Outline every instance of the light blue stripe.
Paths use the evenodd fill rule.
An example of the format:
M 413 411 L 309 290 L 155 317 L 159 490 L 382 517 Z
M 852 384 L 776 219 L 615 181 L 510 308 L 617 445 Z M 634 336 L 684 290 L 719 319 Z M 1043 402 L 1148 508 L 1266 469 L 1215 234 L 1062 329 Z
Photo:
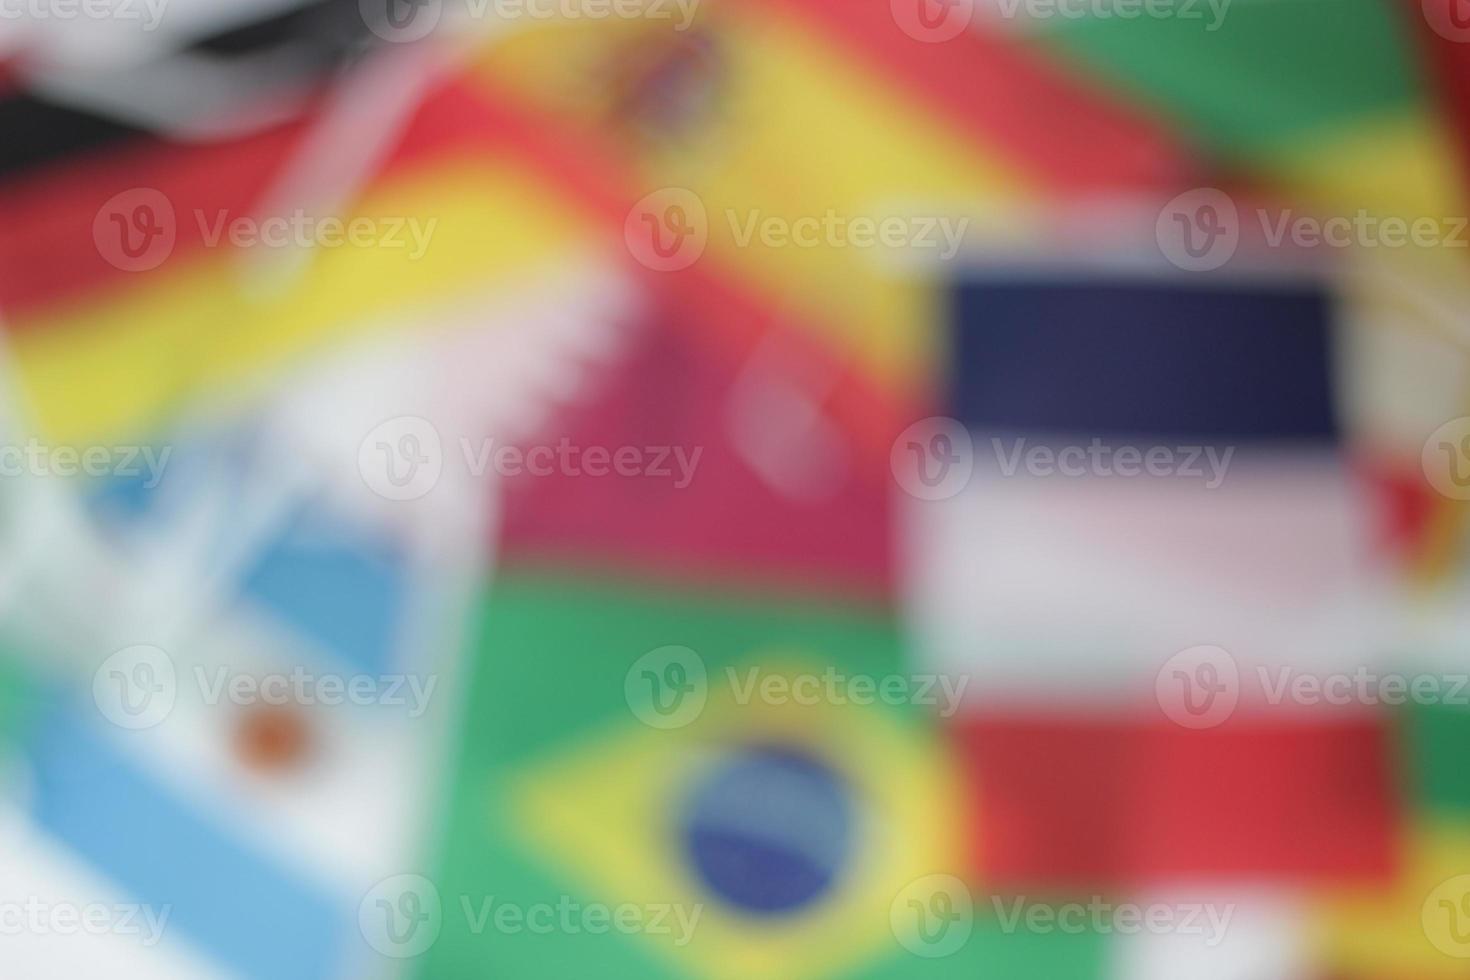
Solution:
M 126 890 L 135 901 L 154 907 L 173 907 L 165 932 L 186 938 L 241 976 L 263 980 L 319 980 L 339 976 L 350 913 L 307 880 L 210 822 L 129 762 L 77 709 L 60 708 L 40 718 L 30 747 L 36 775 L 35 816 L 41 826 Z

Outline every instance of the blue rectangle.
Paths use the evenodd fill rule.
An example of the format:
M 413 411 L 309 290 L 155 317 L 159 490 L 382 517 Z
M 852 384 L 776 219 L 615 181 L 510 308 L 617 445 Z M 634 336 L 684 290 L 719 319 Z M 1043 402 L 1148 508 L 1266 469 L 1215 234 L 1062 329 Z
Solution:
M 1334 389 L 1330 301 L 1322 289 L 1311 283 L 1231 284 L 1022 273 L 1019 278 L 1001 281 L 973 279 L 957 284 L 954 296 L 952 414 L 970 429 L 1045 435 L 1172 438 L 1208 443 L 1287 441 L 1333 443 L 1339 435 Z

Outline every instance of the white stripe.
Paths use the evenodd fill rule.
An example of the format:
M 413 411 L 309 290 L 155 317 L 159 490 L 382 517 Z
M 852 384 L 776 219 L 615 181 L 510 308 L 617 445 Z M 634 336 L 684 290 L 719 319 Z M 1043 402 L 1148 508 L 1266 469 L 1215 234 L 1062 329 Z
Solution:
M 1121 900 L 1170 913 L 1177 928 L 1168 932 L 1143 930 L 1118 935 L 1108 946 L 1115 965 L 1110 974 L 1129 980 L 1304 980 L 1314 975 L 1308 949 L 1306 919 L 1301 899 L 1281 891 L 1231 892 L 1180 888 L 1127 896 Z M 1203 931 L 1182 931 L 1193 908 L 1205 908 L 1194 921 Z M 1228 916 L 1223 933 L 1217 933 L 1216 926 Z
M 1024 699 L 1103 703 L 1150 696 L 1157 670 L 1174 652 L 1203 644 L 1224 646 L 1247 672 L 1257 665 L 1292 664 L 1310 670 L 1350 669 L 1379 657 L 1388 614 L 1375 596 L 1369 503 L 1341 465 L 1329 459 L 1250 459 L 1241 452 L 1233 459 L 1225 482 L 1215 490 L 1183 478 L 1004 476 L 979 465 L 966 490 L 945 501 L 901 500 L 907 555 L 905 593 L 922 658 L 937 670 L 971 677 L 969 696 L 982 702 Z

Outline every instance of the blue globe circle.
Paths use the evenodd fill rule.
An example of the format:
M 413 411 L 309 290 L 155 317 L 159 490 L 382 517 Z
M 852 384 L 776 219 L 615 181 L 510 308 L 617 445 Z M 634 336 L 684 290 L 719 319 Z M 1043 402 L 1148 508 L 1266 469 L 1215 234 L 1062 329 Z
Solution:
M 682 815 L 681 827 L 684 847 L 698 877 L 714 895 L 736 908 L 752 914 L 777 915 L 802 908 L 820 897 L 832 887 L 852 853 L 855 820 L 849 787 L 830 767 L 804 753 L 782 747 L 761 747 L 742 750 L 718 764 L 695 783 Z

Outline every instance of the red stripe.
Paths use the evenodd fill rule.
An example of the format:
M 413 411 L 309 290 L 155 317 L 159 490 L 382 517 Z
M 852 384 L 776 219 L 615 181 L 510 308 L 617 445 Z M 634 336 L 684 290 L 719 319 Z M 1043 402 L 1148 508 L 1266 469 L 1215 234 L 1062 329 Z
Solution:
M 963 720 L 952 731 L 973 802 L 972 835 L 981 880 L 998 888 L 1131 886 L 1181 880 L 1253 878 L 1312 880 L 1386 877 L 1392 873 L 1398 814 L 1387 725 L 1380 721 L 1339 720 L 1328 723 L 1233 722 L 1214 730 L 1190 731 L 1165 723 L 1001 717 Z
M 914 39 L 898 26 L 887 0 L 762 0 L 813 22 L 817 32 L 851 46 L 877 65 L 895 82 L 920 96 L 986 146 L 1062 194 L 1193 185 L 1198 165 L 1162 120 L 1097 92 L 1090 80 L 1044 61 L 1015 40 L 973 28 L 950 40 L 934 43 Z
M 0 188 L 0 213 L 7 217 L 0 225 L 0 303 L 10 317 L 49 303 L 70 299 L 154 274 L 125 272 L 108 263 L 93 239 L 93 223 L 100 209 L 112 196 L 138 186 L 160 190 L 176 207 L 178 239 L 174 255 L 185 255 L 203 246 L 197 222 L 192 219 L 194 208 L 209 216 L 222 209 L 237 213 L 246 209 L 266 185 L 274 169 L 296 136 L 296 129 L 280 129 L 250 139 L 196 148 L 147 143 L 71 160 Z M 168 262 L 156 274 L 167 275 Z
M 198 145 L 183 145 L 149 140 L 71 160 L 0 186 L 0 309 L 13 318 L 44 306 L 78 300 L 95 293 L 150 281 L 166 287 L 171 271 L 207 246 L 201 219 L 212 227 L 222 211 L 231 217 L 249 216 L 289 158 L 309 122 L 299 122 L 241 139 Z M 100 209 L 115 195 L 140 186 L 161 191 L 174 206 L 178 239 L 168 261 L 148 272 L 126 272 L 109 263 L 93 240 L 93 223 Z M 428 165 L 448 152 L 491 149 L 500 135 L 484 102 L 462 84 L 450 84 L 426 101 L 383 170 L 393 174 Z

